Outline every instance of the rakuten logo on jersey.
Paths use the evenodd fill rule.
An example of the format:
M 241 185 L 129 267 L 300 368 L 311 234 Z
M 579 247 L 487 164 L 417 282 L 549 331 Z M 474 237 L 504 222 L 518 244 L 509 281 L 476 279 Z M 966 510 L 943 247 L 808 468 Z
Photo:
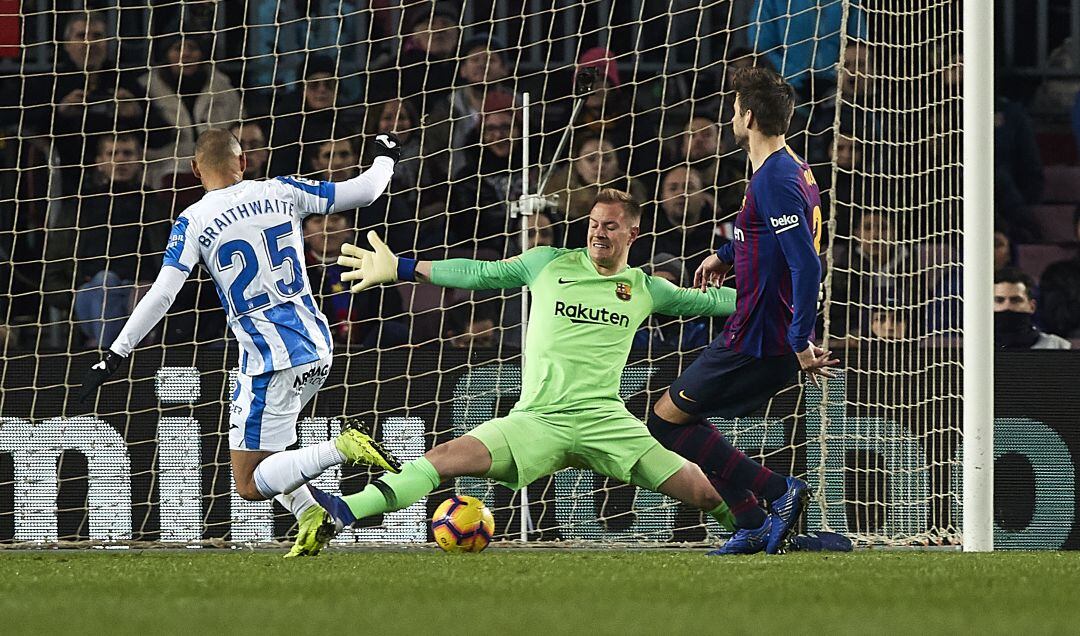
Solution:
M 800 218 L 797 214 L 791 214 L 778 217 L 770 217 L 770 222 L 773 228 L 777 229 L 777 233 L 783 232 L 799 226 Z
M 598 309 L 587 307 L 580 303 L 574 304 L 568 304 L 562 301 L 556 301 L 554 315 L 568 318 L 572 323 L 579 324 L 613 325 L 625 328 L 629 327 L 629 316 L 603 308 Z

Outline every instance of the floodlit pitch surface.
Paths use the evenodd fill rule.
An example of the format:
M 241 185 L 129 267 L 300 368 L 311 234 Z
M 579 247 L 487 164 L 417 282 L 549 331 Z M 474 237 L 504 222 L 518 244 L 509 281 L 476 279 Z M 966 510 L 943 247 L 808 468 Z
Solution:
M 660 634 L 665 633 L 1072 633 L 1080 623 L 1080 552 L 1003 553 L 968 555 L 957 553 L 863 551 L 850 554 L 796 554 L 773 557 L 706 558 L 701 551 L 647 551 L 509 550 L 496 547 L 482 554 L 449 555 L 437 551 L 331 551 L 318 558 L 286 561 L 275 551 L 0 551 L 0 634 L 171 634 L 488 633 Z

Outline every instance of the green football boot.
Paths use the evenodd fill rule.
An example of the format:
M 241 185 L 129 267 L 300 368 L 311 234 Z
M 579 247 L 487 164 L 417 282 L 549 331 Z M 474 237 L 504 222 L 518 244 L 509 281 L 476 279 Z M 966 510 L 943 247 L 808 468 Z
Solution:
M 347 465 L 367 465 L 374 466 L 393 473 L 399 473 L 401 468 L 401 462 L 380 444 L 371 437 L 371 430 L 365 423 L 346 418 L 342 432 L 335 440 L 335 445 L 338 451 L 345 456 Z
M 291 558 L 303 556 L 317 556 L 321 551 L 337 534 L 341 529 L 331 516 L 324 509 L 317 505 L 313 505 L 302 513 L 299 520 L 297 536 L 293 547 L 284 557 Z

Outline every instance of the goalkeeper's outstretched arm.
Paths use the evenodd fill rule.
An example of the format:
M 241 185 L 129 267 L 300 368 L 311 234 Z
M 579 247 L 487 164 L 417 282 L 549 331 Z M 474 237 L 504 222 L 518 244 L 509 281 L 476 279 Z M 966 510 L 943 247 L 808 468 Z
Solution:
M 705 286 L 702 290 L 677 287 L 663 278 L 648 276 L 646 280 L 646 286 L 653 299 L 655 313 L 673 316 L 727 316 L 735 312 L 737 292 L 733 288 Z
M 374 250 L 368 250 L 349 244 L 343 245 L 337 264 L 355 269 L 342 275 L 342 281 L 358 281 L 350 288 L 355 293 L 377 284 L 401 281 L 429 282 L 438 286 L 475 290 L 511 288 L 528 285 L 539 270 L 563 251 L 555 248 L 543 247 L 534 248 L 517 257 L 496 261 L 487 261 L 461 258 L 436 261 L 422 261 L 396 256 L 375 232 L 369 232 L 368 239 Z

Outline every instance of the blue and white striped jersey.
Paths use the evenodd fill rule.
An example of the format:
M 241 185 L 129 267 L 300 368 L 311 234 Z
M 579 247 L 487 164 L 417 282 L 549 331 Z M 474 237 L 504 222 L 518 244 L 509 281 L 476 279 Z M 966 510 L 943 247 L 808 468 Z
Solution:
M 282 177 L 265 181 L 244 181 L 208 193 L 177 217 L 164 254 L 163 265 L 189 273 L 201 261 L 211 275 L 228 318 L 228 323 L 240 346 L 240 372 L 252 376 L 306 364 L 331 355 L 332 343 L 327 320 L 315 304 L 304 264 L 303 219 L 310 214 L 329 214 L 335 210 L 335 184 L 294 177 Z

